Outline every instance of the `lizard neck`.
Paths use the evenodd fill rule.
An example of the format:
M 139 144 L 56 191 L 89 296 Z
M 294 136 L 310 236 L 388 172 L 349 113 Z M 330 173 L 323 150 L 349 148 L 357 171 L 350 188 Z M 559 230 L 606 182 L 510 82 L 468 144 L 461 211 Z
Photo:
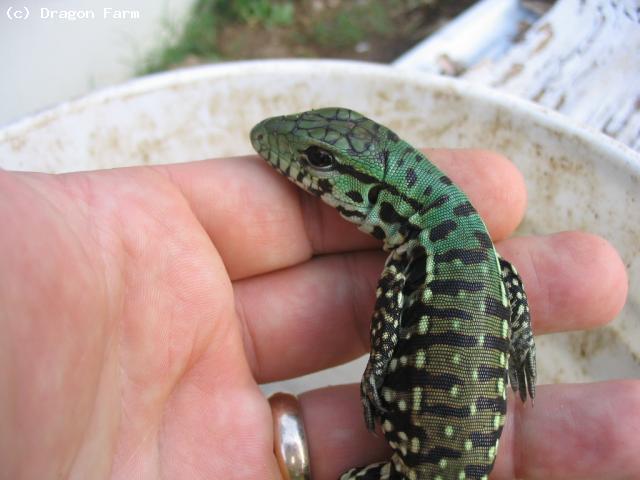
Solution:
M 402 141 L 397 141 L 387 156 L 388 160 L 382 180 L 370 186 L 367 197 L 372 204 L 366 216 L 359 221 L 360 229 L 384 241 L 384 250 L 390 250 L 419 237 L 424 240 L 431 237 L 436 241 L 443 237 L 456 237 L 465 236 L 466 225 L 478 223 L 482 227 L 482 221 L 464 194 L 451 181 L 447 176 L 434 165 L 419 151 Z M 430 228 L 434 232 L 426 232 Z

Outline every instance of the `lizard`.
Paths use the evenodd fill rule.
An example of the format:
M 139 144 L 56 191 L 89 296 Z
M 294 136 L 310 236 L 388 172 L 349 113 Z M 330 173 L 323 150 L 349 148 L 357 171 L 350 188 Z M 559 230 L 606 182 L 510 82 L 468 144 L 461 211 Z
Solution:
M 378 283 L 370 333 L 370 354 L 360 387 L 366 427 L 373 431 L 378 423 L 393 452 L 391 460 L 348 470 L 339 480 L 438 480 L 487 479 L 495 460 L 506 413 L 506 386 L 508 382 L 524 402 L 535 397 L 536 368 L 535 349 L 528 303 L 521 278 L 512 264 L 498 255 L 484 222 L 463 191 L 424 155 L 386 127 L 348 108 L 324 108 L 264 119 L 251 130 L 250 139 L 256 152 L 285 177 L 338 210 L 342 217 L 378 239 L 389 254 Z

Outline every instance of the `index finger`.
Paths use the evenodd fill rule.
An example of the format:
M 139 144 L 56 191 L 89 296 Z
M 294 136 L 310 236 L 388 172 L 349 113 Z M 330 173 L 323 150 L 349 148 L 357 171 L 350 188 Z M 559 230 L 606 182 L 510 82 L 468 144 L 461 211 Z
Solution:
M 248 156 L 153 167 L 166 174 L 180 189 L 218 250 L 232 279 L 239 279 L 291 266 L 307 260 L 314 254 L 373 248 L 380 244 L 343 220 L 335 210 L 301 190 L 270 168 L 265 161 L 256 156 Z M 498 154 L 481 150 L 428 150 L 427 156 L 465 191 L 487 224 L 491 236 L 496 240 L 507 237 L 521 221 L 526 202 L 526 192 L 522 176 L 511 162 Z

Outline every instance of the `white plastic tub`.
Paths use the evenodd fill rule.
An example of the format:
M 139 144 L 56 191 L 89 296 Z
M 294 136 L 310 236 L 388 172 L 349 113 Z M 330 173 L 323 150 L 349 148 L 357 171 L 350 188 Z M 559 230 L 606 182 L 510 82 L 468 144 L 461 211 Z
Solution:
M 390 67 L 351 62 L 286 60 L 231 63 L 183 70 L 141 79 L 64 104 L 0 130 L 0 167 L 11 169 L 58 172 L 152 163 L 180 162 L 211 157 L 252 153 L 248 138 L 250 128 L 263 117 L 325 106 L 343 106 L 358 110 L 387 125 L 416 146 L 445 147 L 483 147 L 502 152 L 512 159 L 525 175 L 529 191 L 529 206 L 520 233 L 546 233 L 578 228 L 601 235 L 614 244 L 623 257 L 630 276 L 630 294 L 624 310 L 613 325 L 587 333 L 558 334 L 537 338 L 540 382 L 579 381 L 640 376 L 640 155 L 603 135 L 578 128 L 559 115 L 535 105 L 490 90 L 451 79 L 397 70 Z M 358 382 L 363 363 L 359 361 L 338 370 L 289 383 L 288 387 L 295 391 L 323 383 Z

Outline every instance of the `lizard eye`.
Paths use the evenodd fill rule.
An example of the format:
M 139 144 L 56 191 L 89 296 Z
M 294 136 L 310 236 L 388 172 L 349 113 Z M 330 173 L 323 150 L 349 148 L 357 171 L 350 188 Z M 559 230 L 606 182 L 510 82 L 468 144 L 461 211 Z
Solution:
M 334 156 L 329 152 L 316 146 L 310 146 L 300 154 L 300 160 L 312 168 L 318 170 L 326 171 L 332 169 L 335 161 Z

